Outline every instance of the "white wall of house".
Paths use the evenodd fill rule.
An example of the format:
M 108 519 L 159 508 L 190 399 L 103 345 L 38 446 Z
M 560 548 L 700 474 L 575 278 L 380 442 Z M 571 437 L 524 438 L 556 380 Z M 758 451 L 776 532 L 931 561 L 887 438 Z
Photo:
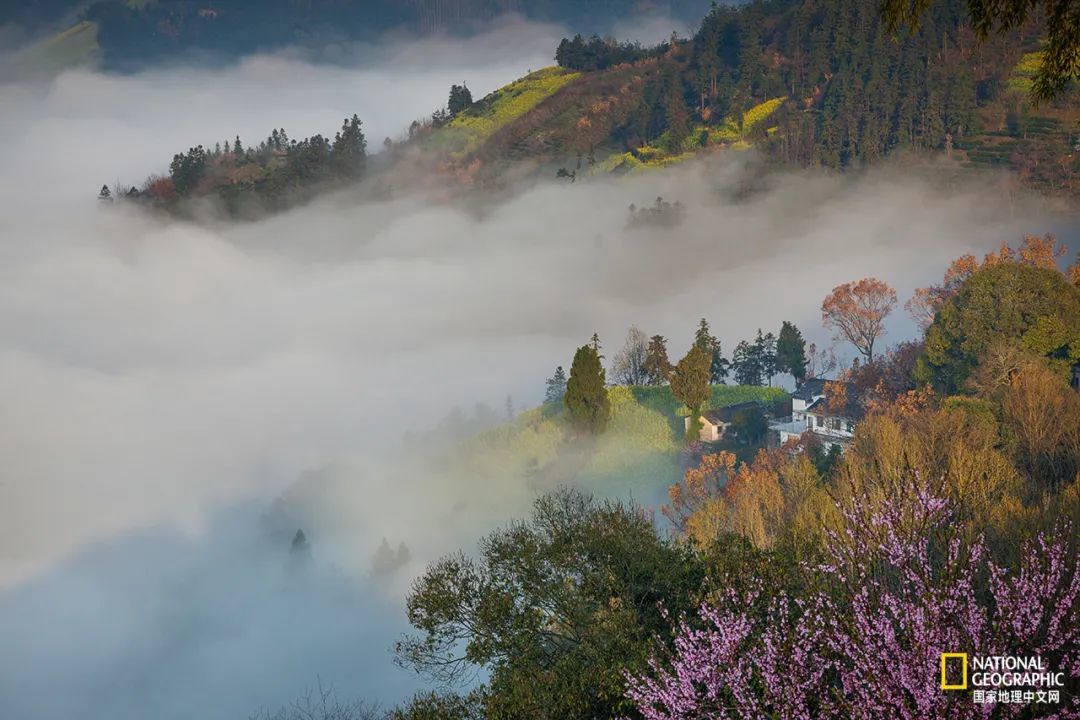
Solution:
M 716 442 L 722 437 L 727 426 L 723 424 L 717 425 L 713 424 L 705 418 L 700 417 L 701 427 L 699 433 L 699 439 L 704 442 Z M 689 429 L 690 421 L 690 417 L 684 417 L 684 431 Z

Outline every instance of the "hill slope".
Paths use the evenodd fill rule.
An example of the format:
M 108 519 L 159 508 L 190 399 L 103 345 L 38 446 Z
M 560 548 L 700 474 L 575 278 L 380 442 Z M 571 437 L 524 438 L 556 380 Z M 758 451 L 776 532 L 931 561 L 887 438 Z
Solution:
M 524 477 L 540 490 L 568 483 L 576 484 L 599 495 L 625 497 L 628 492 L 645 504 L 656 504 L 664 501 L 668 487 L 681 476 L 680 456 L 683 450 L 683 407 L 673 397 L 668 387 L 634 387 L 616 386 L 608 389 L 613 413 L 608 428 L 591 447 L 582 452 L 566 443 L 567 435 L 560 408 L 537 408 L 521 414 L 512 422 L 484 432 L 453 449 L 450 465 L 470 476 L 490 478 L 493 483 L 507 482 L 507 478 Z M 768 407 L 788 396 L 781 388 L 716 385 L 707 409 L 754 401 Z
M 873 0 L 843 0 L 823 6 L 808 0 L 777 0 L 739 8 L 715 7 L 693 38 L 648 49 L 598 40 L 564 40 L 557 52 L 565 81 L 527 111 L 510 113 L 497 129 L 455 149 L 448 161 L 473 166 L 473 176 L 492 177 L 519 161 L 564 167 L 572 180 L 582 172 L 624 171 L 669 165 L 703 152 L 758 147 L 778 165 L 818 165 L 840 169 L 862 167 L 898 151 L 948 158 L 957 170 L 1005 167 L 1016 171 L 1023 182 L 1043 192 L 1080 195 L 1080 90 L 1075 85 L 1055 101 L 1036 108 L 1027 95 L 1039 56 L 1039 25 L 1035 23 L 1012 36 L 979 44 L 964 20 L 962 1 L 945 0 L 914 34 L 894 38 L 885 32 Z M 487 115 L 501 115 L 517 83 L 491 95 L 443 127 L 431 128 L 424 147 L 443 148 L 445 138 Z

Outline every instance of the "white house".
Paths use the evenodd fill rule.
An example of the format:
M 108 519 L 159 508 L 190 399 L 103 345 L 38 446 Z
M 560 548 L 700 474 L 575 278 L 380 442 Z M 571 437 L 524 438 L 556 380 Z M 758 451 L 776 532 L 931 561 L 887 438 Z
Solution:
M 703 411 L 700 416 L 701 426 L 699 434 L 699 439 L 704 442 L 716 442 L 723 438 L 739 413 L 748 410 L 758 408 L 758 403 L 750 401 L 725 407 Z M 684 428 L 689 430 L 690 418 L 686 417 L 684 421 Z
M 792 395 L 792 415 L 769 424 L 770 431 L 775 433 L 774 437 L 781 446 L 792 440 L 798 441 L 806 432 L 811 432 L 821 440 L 826 450 L 835 444 L 843 446 L 852 437 L 856 416 L 855 407 L 849 406 L 840 411 L 829 410 L 825 390 L 826 384 L 839 382 L 823 378 L 813 378 L 805 381 Z
M 850 403 L 845 407 L 838 410 L 829 407 L 828 398 L 822 398 L 806 409 L 806 417 L 807 431 L 815 435 L 822 443 L 823 449 L 828 450 L 834 445 L 839 445 L 842 449 L 853 436 L 856 419 L 856 409 Z

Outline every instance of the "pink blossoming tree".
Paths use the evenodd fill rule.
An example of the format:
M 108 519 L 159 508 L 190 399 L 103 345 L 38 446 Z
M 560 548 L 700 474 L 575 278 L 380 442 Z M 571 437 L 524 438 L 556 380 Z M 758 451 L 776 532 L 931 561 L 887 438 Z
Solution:
M 1074 688 L 1080 678 L 1080 574 L 1067 546 L 1072 528 L 1063 523 L 1051 537 L 1039 534 L 1025 546 L 1018 569 L 1011 573 L 993 563 L 982 542 L 962 545 L 947 502 L 920 488 L 917 477 L 905 497 L 874 503 L 864 497 L 846 512 L 845 536 L 830 538 L 829 563 L 807 569 L 812 589 L 799 598 L 780 595 L 763 603 L 759 588 L 745 593 L 723 592 L 699 607 L 696 617 L 679 620 L 673 648 L 652 656 L 649 673 L 628 677 L 628 696 L 646 720 L 808 719 L 919 720 L 930 718 L 1080 718 L 1080 698 L 1066 690 L 1058 704 L 974 704 L 971 692 L 943 691 L 939 684 L 941 652 L 1044 657 L 1052 669 L 1065 672 Z

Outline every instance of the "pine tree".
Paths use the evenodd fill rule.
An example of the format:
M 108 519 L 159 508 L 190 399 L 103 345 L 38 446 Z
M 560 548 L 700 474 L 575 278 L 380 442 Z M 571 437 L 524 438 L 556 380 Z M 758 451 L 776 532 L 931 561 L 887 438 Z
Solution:
M 808 362 L 805 350 L 805 342 L 801 332 L 793 323 L 784 320 L 776 344 L 776 367 L 779 372 L 784 372 L 792 375 L 797 386 L 801 386 L 805 380 Z
M 723 382 L 729 374 L 729 363 L 723 358 L 721 344 L 719 340 L 711 334 L 710 327 L 706 319 L 702 317 L 695 333 L 695 344 L 710 354 L 710 383 L 715 384 Z
M 646 384 L 654 386 L 664 385 L 668 381 L 674 368 L 668 357 L 665 338 L 660 335 L 654 335 L 650 340 L 644 365 L 644 370 L 646 377 Z
M 567 381 L 565 373 L 562 367 L 558 366 L 553 376 L 546 381 L 546 389 L 544 401 L 545 404 L 553 404 L 557 403 L 561 404 L 566 393 Z
M 690 117 L 684 98 L 682 81 L 677 73 L 672 72 L 669 76 L 665 102 L 665 121 L 668 133 L 668 150 L 672 153 L 682 152 L 683 144 L 690 134 Z
M 564 398 L 564 402 L 573 430 L 579 435 L 594 435 L 602 433 L 610 418 L 611 408 L 605 385 L 605 373 L 596 349 L 588 344 L 577 349 L 574 357 Z
M 351 119 L 346 119 L 343 123 L 341 131 L 336 135 L 330 150 L 331 158 L 335 172 L 342 177 L 355 178 L 362 174 L 366 163 L 366 139 L 362 131 L 362 124 L 357 115 L 354 114 Z
M 759 386 L 763 384 L 763 369 L 758 346 L 742 340 L 736 347 L 733 353 L 732 366 L 736 381 L 740 385 L 750 385 Z
M 775 338 L 771 332 L 767 333 L 763 335 L 760 327 L 757 332 L 754 347 L 754 353 L 760 364 L 762 379 L 771 386 L 772 377 L 777 373 L 776 348 L 776 342 Z
M 461 85 L 452 85 L 450 90 L 447 109 L 451 117 L 456 115 L 472 106 L 473 100 L 471 93 L 464 83 Z

